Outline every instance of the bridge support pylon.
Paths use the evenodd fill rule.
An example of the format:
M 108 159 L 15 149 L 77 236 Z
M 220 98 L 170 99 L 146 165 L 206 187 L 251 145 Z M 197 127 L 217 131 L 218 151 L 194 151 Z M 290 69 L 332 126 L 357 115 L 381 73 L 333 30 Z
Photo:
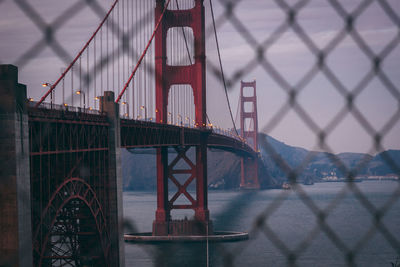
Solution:
M 245 139 L 252 146 L 255 151 L 258 151 L 258 143 L 257 139 L 258 131 L 257 105 L 256 88 L 256 82 L 255 80 L 252 82 L 245 82 L 241 81 L 240 96 L 240 117 L 241 137 Z M 241 178 L 240 189 L 259 189 L 260 187 L 258 177 L 258 158 L 246 157 L 241 157 Z
M 1 168 L 0 175 L 0 227 L 1 231 L 0 246 L 0 266 L 32 266 L 32 239 L 31 216 L 31 197 L 30 193 L 31 189 L 29 166 L 29 138 L 28 117 L 26 105 L 27 101 L 26 94 L 26 86 L 18 83 L 18 72 L 17 67 L 10 65 L 0 65 L 0 148 L 0 164 Z
M 183 143 L 175 148 L 176 156 L 169 162 L 168 147 L 157 148 L 157 209 L 155 219 L 153 223 L 153 235 L 195 235 L 212 233 L 207 200 L 207 139 L 209 132 L 206 128 L 205 48 L 205 36 L 204 32 L 205 26 L 203 0 L 194 0 L 195 4 L 193 8 L 182 10 L 166 10 L 155 36 L 156 102 L 156 120 L 160 123 L 167 123 L 167 116 L 168 96 L 172 85 L 186 84 L 191 85 L 193 91 L 195 110 L 195 126 L 202 130 L 200 145 L 195 147 L 195 159 L 193 163 L 187 154 L 190 147 Z M 167 30 L 174 27 L 190 27 L 193 32 L 195 60 L 193 64 L 184 66 L 172 66 L 167 64 Z M 194 209 L 194 218 L 187 220 L 173 220 L 170 213 L 175 209 Z M 166 0 L 156 0 L 155 17 L 156 24 L 162 14 Z M 177 192 L 169 199 L 169 182 L 177 187 Z M 193 181 L 196 190 L 195 197 L 188 192 L 187 188 Z M 190 169 L 177 169 L 180 161 L 186 162 Z M 177 204 L 176 200 L 182 195 L 189 204 Z M 186 182 L 178 181 L 177 175 L 187 175 Z
M 117 266 L 121 267 L 125 266 L 124 238 L 123 235 L 123 205 L 122 192 L 123 194 L 122 183 L 121 156 L 120 129 L 119 104 L 114 102 L 115 97 L 113 91 L 105 91 L 103 96 L 100 97 L 100 111 L 106 114 L 109 123 L 108 132 L 109 141 L 108 168 L 108 202 L 110 216 L 109 220 L 110 228 L 110 235 L 112 246 L 110 258 L 111 258 L 111 262 L 110 266 Z

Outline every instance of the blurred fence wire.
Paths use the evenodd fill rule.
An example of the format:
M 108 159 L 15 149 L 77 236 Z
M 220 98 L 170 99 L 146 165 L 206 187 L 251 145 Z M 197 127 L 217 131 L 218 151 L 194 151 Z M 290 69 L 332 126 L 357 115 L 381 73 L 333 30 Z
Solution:
M 317 225 L 309 234 L 295 249 L 291 249 L 274 231 L 268 223 L 271 218 L 287 198 L 288 193 L 284 192 L 273 200 L 254 220 L 253 227 L 251 231 L 252 235 L 265 235 L 285 258 L 290 266 L 297 266 L 296 261 L 315 239 L 319 230 L 324 233 L 343 254 L 347 266 L 356 266 L 356 256 L 363 246 L 379 231 L 394 250 L 400 254 L 400 241 L 397 234 L 389 230 L 382 221 L 386 213 L 400 197 L 400 188 L 399 184 L 393 194 L 381 208 L 377 208 L 363 193 L 354 181 L 360 170 L 368 164 L 371 159 L 363 158 L 354 167 L 350 168 L 334 153 L 335 149 L 328 145 L 327 140 L 329 136 L 348 114 L 352 114 L 369 136 L 373 145 L 370 150 L 372 154 L 382 151 L 383 147 L 382 141 L 387 133 L 398 124 L 400 117 L 400 96 L 399 85 L 394 83 L 382 67 L 386 59 L 397 56 L 392 52 L 398 48 L 400 40 L 400 19 L 398 5 L 397 10 L 388 1 L 352 1 L 357 3 L 352 11 L 345 8 L 345 1 L 330 0 L 323 3 L 329 6 L 342 21 L 342 26 L 335 31 L 330 41 L 321 48 L 309 34 L 307 28 L 303 27 L 298 16 L 314 1 L 273 1 L 286 15 L 274 30 L 268 35 L 262 37 L 253 35 L 251 29 L 247 28 L 246 23 L 237 16 L 241 13 L 240 4 L 247 1 L 221 1 L 225 7 L 225 11 L 217 20 L 220 28 L 224 23 L 230 23 L 235 30 L 237 35 L 245 39 L 246 43 L 254 52 L 254 56 L 243 63 L 227 81 L 231 88 L 243 77 L 260 67 L 264 70 L 265 74 L 272 78 L 287 95 L 287 101 L 264 126 L 260 132 L 270 133 L 290 110 L 294 111 L 314 135 L 320 150 L 325 152 L 330 161 L 338 168 L 348 182 L 326 208 L 320 208 L 317 203 L 313 200 L 297 182 L 304 169 L 316 156 L 316 152 L 310 152 L 299 166 L 292 166 L 281 157 L 271 144 L 262 139 L 261 146 L 274 161 L 284 172 L 299 198 L 312 213 L 315 217 Z M 348 244 L 336 233 L 335 226 L 329 225 L 326 220 L 329 215 L 345 197 L 347 189 L 353 195 L 370 214 L 372 223 L 370 228 L 353 247 Z M 317 123 L 301 104 L 298 100 L 298 96 L 318 74 L 323 74 L 332 86 L 343 98 L 346 104 L 342 108 L 338 107 L 337 115 L 323 127 Z M 313 63 L 295 84 L 291 83 L 287 77 L 277 69 L 267 55 L 269 51 L 288 30 L 293 32 L 299 42 L 309 50 Z M 335 69 L 328 64 L 328 59 L 336 48 L 346 39 L 350 38 L 355 43 L 357 48 L 368 58 L 369 64 L 367 72 L 356 85 L 351 87 L 344 83 L 335 73 Z M 378 130 L 371 125 L 370 120 L 354 103 L 363 90 L 371 83 L 375 77 L 380 81 L 396 103 L 396 110 L 383 127 Z M 377 53 L 358 31 L 356 25 L 360 16 L 373 4 L 381 8 L 395 29 L 395 33 L 391 40 Z M 382 157 L 391 170 L 398 176 L 400 169 L 399 162 L 386 152 L 382 152 Z M 240 257 L 240 253 L 227 252 L 227 267 L 234 263 L 233 258 Z M 251 241 L 238 247 L 251 246 Z M 258 99 L 265 103 L 265 99 Z
M 400 244 L 399 233 L 393 232 L 383 222 L 384 216 L 400 198 L 400 185 L 396 186 L 390 198 L 379 208 L 372 203 L 354 181 L 358 174 L 370 161 L 370 157 L 364 157 L 351 168 L 335 154 L 335 149 L 327 141 L 333 131 L 351 114 L 367 135 L 372 145 L 368 153 L 375 154 L 382 151 L 381 157 L 395 175 L 400 176 L 399 161 L 386 151 L 383 141 L 390 131 L 398 126 L 400 118 L 400 95 L 399 84 L 395 82 L 383 67 L 388 59 L 400 62 L 400 58 L 393 52 L 399 49 L 400 37 L 400 25 L 399 2 L 383 0 L 344 1 L 334 0 L 317 1 L 305 0 L 294 1 L 284 0 L 264 1 L 272 5 L 284 15 L 277 19 L 272 30 L 263 37 L 247 26 L 245 18 L 251 15 L 262 1 L 232 0 L 215 1 L 220 8 L 215 20 L 217 31 L 222 31 L 227 24 L 234 32 L 234 38 L 243 38 L 246 48 L 252 51 L 250 58 L 242 58 L 242 64 L 225 75 L 228 90 L 235 88 L 240 80 L 244 79 L 259 69 L 274 82 L 285 95 L 287 100 L 273 114 L 260 131 L 268 134 L 273 131 L 289 112 L 295 112 L 298 117 L 314 136 L 319 150 L 325 152 L 330 162 L 335 165 L 348 183 L 341 190 L 327 207 L 321 208 L 297 182 L 308 164 L 318 155 L 314 152 L 310 152 L 299 165 L 294 166 L 287 162 L 271 144 L 261 138 L 261 147 L 285 175 L 298 197 L 313 215 L 317 224 L 304 241 L 293 249 L 271 228 L 269 221 L 288 198 L 288 190 L 278 194 L 253 220 L 250 236 L 265 236 L 286 259 L 288 266 L 298 266 L 297 261 L 321 231 L 342 254 L 347 266 L 357 266 L 357 257 L 360 250 L 378 231 L 396 253 L 400 256 Z M 12 3 L 28 21 L 40 31 L 41 37 L 26 50 L 19 53 L 12 62 L 5 62 L 6 51 L 0 51 L 0 63 L 5 64 L 11 63 L 23 68 L 39 58 L 44 49 L 51 49 L 61 62 L 67 65 L 72 61 L 74 54 L 64 43 L 62 37 L 56 33 L 81 14 L 77 11 L 88 7 L 101 21 L 107 13 L 101 0 L 79 0 L 72 3 L 50 22 L 36 7 L 36 1 L 16 0 Z M 370 228 L 352 247 L 335 231 L 335 227 L 327 223 L 327 217 L 343 200 L 349 192 L 356 198 L 364 209 L 368 211 L 372 222 Z M 345 104 L 337 107 L 336 115 L 323 126 L 313 119 L 312 114 L 304 108 L 299 100 L 299 96 L 317 75 L 322 75 L 342 98 Z M 267 54 L 279 44 L 279 40 L 290 31 L 296 38 L 296 44 L 305 47 L 312 63 L 308 68 L 304 66 L 304 73 L 295 83 L 277 68 Z M 345 83 L 328 60 L 335 56 L 334 51 L 349 37 L 368 62 L 368 70 L 357 83 L 351 86 Z M 359 96 L 374 80 L 378 80 L 395 103 L 395 111 L 380 128 L 375 127 L 370 118 L 355 104 Z M 303 13 L 315 2 L 326 5 L 341 22 L 328 41 L 322 46 L 314 40 L 302 23 Z M 380 9 L 395 30 L 392 38 L 377 52 L 359 31 L 357 27 L 357 20 L 373 5 Z M 246 242 L 238 243 L 231 247 L 217 246 L 222 259 L 221 264 L 225 266 L 233 266 L 243 250 L 252 246 L 253 238 Z M 220 79 L 221 75 L 218 65 L 209 58 L 207 62 L 208 73 Z M 163 266 L 163 257 L 167 257 L 169 253 L 155 253 L 149 249 L 148 252 L 158 258 L 153 261 L 158 266 Z M 0 10 L 11 5 L 11 0 L 0 0 Z M 214 38 L 210 24 L 206 34 L 208 39 Z M 259 27 L 272 28 L 261 21 Z M 244 6 L 248 16 L 240 15 Z M 259 102 L 268 103 L 269 99 L 258 99 Z M 346 6 L 349 1 L 353 7 L 350 11 Z M 399 265 L 393 257 L 393 265 Z M 400 75 L 398 68 L 393 72 Z M 251 197 L 246 205 L 251 205 Z M 203 1 L 207 7 L 208 1 Z M 221 46 L 222 54 L 225 48 Z

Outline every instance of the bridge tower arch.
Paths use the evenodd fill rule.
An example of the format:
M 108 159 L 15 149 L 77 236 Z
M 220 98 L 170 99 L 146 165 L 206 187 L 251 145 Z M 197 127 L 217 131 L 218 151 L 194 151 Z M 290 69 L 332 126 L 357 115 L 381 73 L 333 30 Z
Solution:
M 257 108 L 256 85 L 255 79 L 253 82 L 245 82 L 241 81 L 240 96 L 240 119 L 241 137 L 245 139 L 252 146 L 255 151 L 258 151 L 258 125 Z M 246 157 L 241 157 L 241 180 L 240 187 L 243 189 L 259 189 L 258 170 L 258 158 Z M 251 94 L 247 94 L 248 91 Z M 246 108 L 250 107 L 250 109 Z
M 110 266 L 109 262 L 111 241 L 107 227 L 107 221 L 102 210 L 102 205 L 99 200 L 95 190 L 83 178 L 68 178 L 54 191 L 42 213 L 40 219 L 33 235 L 33 253 L 35 266 L 60 266 L 64 265 L 77 266 L 85 265 L 94 266 Z
M 167 9 L 155 35 L 155 56 L 156 112 L 156 121 L 160 123 L 167 123 L 167 116 L 168 96 L 173 85 L 190 85 L 193 91 L 195 110 L 195 126 L 202 131 L 199 144 L 195 148 L 195 162 L 191 162 L 186 155 L 189 147 L 182 144 L 174 148 L 177 156 L 169 163 L 167 147 L 157 148 L 157 209 L 155 219 L 153 223 L 153 235 L 179 235 L 204 234 L 211 231 L 210 227 L 207 194 L 207 137 L 210 132 L 206 127 L 205 46 L 205 13 L 203 0 L 194 0 L 194 7 L 183 10 L 177 10 Z M 181 66 L 167 65 L 167 30 L 174 27 L 187 27 L 192 28 L 194 44 L 194 61 L 191 65 Z M 194 219 L 185 222 L 172 220 L 170 212 L 175 209 L 191 209 L 195 211 Z M 156 23 L 162 15 L 166 2 L 165 0 L 156 0 L 155 15 Z M 175 170 L 176 163 L 182 159 L 191 166 L 190 170 Z M 177 186 L 177 193 L 170 199 L 168 195 L 168 184 L 170 180 Z M 183 196 L 189 200 L 190 204 L 186 205 L 179 205 L 174 202 L 179 196 Z M 196 194 L 193 198 L 187 190 L 187 186 L 195 180 Z M 188 174 L 187 180 L 182 184 L 178 182 L 174 175 L 184 173 Z

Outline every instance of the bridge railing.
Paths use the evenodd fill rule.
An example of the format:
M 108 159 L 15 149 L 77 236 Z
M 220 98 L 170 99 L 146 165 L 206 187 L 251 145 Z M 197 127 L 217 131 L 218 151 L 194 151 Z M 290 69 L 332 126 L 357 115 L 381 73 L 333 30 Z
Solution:
M 63 105 L 46 102 L 42 102 L 40 106 L 41 109 L 45 109 L 66 112 L 73 112 L 86 114 L 101 115 L 102 113 L 98 110 L 90 108 L 86 108 Z M 226 129 L 215 127 L 211 124 L 207 124 L 205 128 L 212 131 L 214 133 L 226 136 L 234 139 L 240 142 L 247 144 L 247 141 L 243 138 L 235 133 L 233 129 Z M 192 124 L 181 124 L 177 123 L 175 124 L 169 123 L 166 125 L 170 125 L 174 126 L 187 128 L 192 129 L 197 129 L 198 127 Z M 155 123 L 154 118 L 139 118 L 135 121 L 144 122 Z M 28 104 L 30 108 L 35 108 L 37 101 L 29 101 Z M 121 119 L 129 120 L 129 118 L 122 116 Z
M 84 108 L 71 106 L 65 105 L 55 104 L 47 102 L 43 102 L 42 104 L 41 102 L 40 108 L 52 110 L 64 111 L 71 112 L 77 112 L 81 113 L 98 115 L 103 114 L 98 110 L 97 110 L 90 108 Z M 34 108 L 36 107 L 36 101 L 29 101 L 28 103 L 29 107 Z

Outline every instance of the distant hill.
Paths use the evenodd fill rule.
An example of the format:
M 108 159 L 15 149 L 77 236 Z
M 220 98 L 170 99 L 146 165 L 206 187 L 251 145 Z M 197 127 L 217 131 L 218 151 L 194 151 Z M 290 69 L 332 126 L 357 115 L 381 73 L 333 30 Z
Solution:
M 400 172 L 400 150 L 390 150 L 383 152 L 375 156 L 367 166 L 365 172 L 370 175 L 381 175 L 392 174 L 397 173 L 399 176 Z
M 308 181 L 317 181 L 333 173 L 340 177 L 347 175 L 340 170 L 350 170 L 357 175 L 384 175 L 400 173 L 400 150 L 390 150 L 380 153 L 375 156 L 359 153 L 342 153 L 334 155 L 329 153 L 309 151 L 303 148 L 290 146 L 267 135 L 261 133 L 259 136 L 259 142 L 262 157 L 259 166 L 259 175 L 260 183 L 263 188 L 268 188 L 287 180 L 287 176 L 288 170 L 295 170 L 297 175 L 296 179 L 301 182 Z M 155 149 L 143 149 L 130 151 L 123 149 L 122 154 L 123 186 L 125 190 L 156 190 L 156 162 Z M 217 150 L 209 150 L 208 155 L 208 180 L 210 188 L 227 189 L 239 188 L 240 180 L 240 158 L 233 153 Z M 194 158 L 194 149 L 188 153 L 190 158 Z M 178 180 L 184 178 L 178 176 Z M 174 189 L 174 185 L 172 185 L 171 191 Z M 171 148 L 170 153 L 174 152 Z
M 384 175 L 400 173 L 400 150 L 391 150 L 385 151 L 374 156 L 368 154 L 356 153 L 342 153 L 334 155 L 330 153 L 310 151 L 302 148 L 287 145 L 265 134 L 259 134 L 260 146 L 264 161 L 267 166 L 272 177 L 285 180 L 287 175 L 283 167 L 279 167 L 282 160 L 292 169 L 297 170 L 298 178 L 300 181 L 311 178 L 317 181 L 325 176 L 329 175 L 333 172 L 339 177 L 345 177 L 350 170 L 356 175 Z M 348 171 L 344 174 L 342 170 Z

